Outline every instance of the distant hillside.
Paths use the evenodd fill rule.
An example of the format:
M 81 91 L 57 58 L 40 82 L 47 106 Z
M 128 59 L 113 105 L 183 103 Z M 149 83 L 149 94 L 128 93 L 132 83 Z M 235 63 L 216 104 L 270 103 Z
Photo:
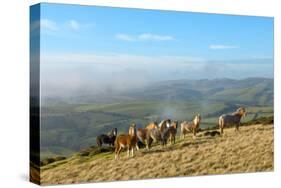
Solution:
M 82 95 L 65 98 L 62 97 L 58 98 L 46 98 L 46 104 L 52 106 L 56 104 L 78 104 L 101 103 L 128 102 L 138 100 L 163 100 L 167 101 L 182 100 L 196 100 L 232 102 L 242 102 L 249 105 L 251 104 L 258 105 L 273 105 L 273 79 L 267 78 L 257 78 L 235 79 L 224 79 L 215 79 L 211 80 L 207 79 L 197 80 L 171 80 L 155 82 L 137 89 L 120 92 Z
M 212 127 L 216 126 L 218 117 L 224 113 L 230 113 L 237 109 L 241 105 L 246 107 L 247 111 L 247 116 L 241 121 L 247 121 L 256 119 L 260 117 L 267 117 L 273 115 L 273 80 L 265 78 L 249 78 L 240 80 L 226 79 L 204 80 L 183 80 L 165 81 L 154 83 L 140 89 L 115 95 L 109 94 L 102 96 L 85 96 L 74 99 L 59 99 L 57 103 L 55 99 L 48 105 L 41 108 L 41 157 L 44 158 L 56 155 L 62 155 L 67 156 L 84 148 L 95 144 L 95 140 L 96 136 L 102 133 L 106 133 L 115 127 L 121 132 L 125 132 L 132 121 L 136 122 L 138 127 L 143 127 L 150 121 L 159 121 L 166 117 L 180 121 L 186 120 L 191 121 L 194 115 L 199 112 L 202 116 L 202 121 L 201 128 Z
M 183 80 L 165 81 L 152 84 L 144 88 L 137 90 L 139 91 L 130 92 L 129 96 L 133 98 L 149 100 L 197 100 L 212 101 L 235 102 L 239 102 L 250 105 L 250 104 L 259 105 L 273 105 L 273 79 L 265 78 L 248 78 L 246 79 L 236 80 L 232 79 L 198 80 Z

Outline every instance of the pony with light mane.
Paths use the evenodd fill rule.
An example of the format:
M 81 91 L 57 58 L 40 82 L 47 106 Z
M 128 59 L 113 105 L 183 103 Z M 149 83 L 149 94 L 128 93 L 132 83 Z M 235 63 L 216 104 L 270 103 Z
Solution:
M 127 156 L 130 157 L 130 152 L 133 158 L 134 154 L 134 149 L 136 148 L 138 150 L 137 142 L 136 129 L 136 124 L 134 123 L 132 123 L 129 129 L 128 134 L 122 134 L 117 137 L 115 141 L 115 159 L 118 159 L 121 151 L 123 148 L 127 148 Z
M 200 126 L 201 118 L 200 114 L 197 114 L 194 118 L 192 122 L 189 122 L 185 121 L 181 123 L 181 138 L 185 138 L 185 135 L 188 133 L 192 133 L 193 135 L 193 137 L 195 137 L 199 127 Z
M 239 132 L 239 127 L 241 123 L 241 118 L 246 116 L 246 109 L 243 107 L 241 107 L 236 110 L 236 111 L 231 114 L 224 114 L 219 117 L 219 121 L 218 122 L 220 130 L 220 133 L 222 136 L 224 127 L 231 125 L 235 125 L 235 131 Z
M 157 122 L 151 122 L 143 129 L 144 128 L 139 128 L 137 131 L 137 137 L 140 142 L 144 144 L 145 144 L 147 149 L 150 149 L 150 147 L 153 141 L 156 142 L 159 140 L 160 140 L 160 133 L 157 126 Z

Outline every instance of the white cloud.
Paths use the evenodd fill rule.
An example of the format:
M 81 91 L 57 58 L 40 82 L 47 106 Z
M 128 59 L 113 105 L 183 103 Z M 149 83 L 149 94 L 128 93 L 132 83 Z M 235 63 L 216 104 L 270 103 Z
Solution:
M 139 35 L 117 34 L 116 37 L 116 39 L 126 41 L 131 41 L 129 42 L 136 41 L 169 41 L 174 40 L 174 37 L 169 35 L 160 35 L 148 33 L 143 33 Z
M 124 34 L 118 34 L 114 37 L 117 37 L 115 38 L 119 40 L 130 41 L 135 41 L 135 38 L 131 36 Z
M 56 36 L 65 36 L 69 34 L 73 34 L 73 31 L 77 31 L 80 30 L 94 26 L 94 24 L 92 23 L 81 23 L 78 21 L 73 19 L 64 21 L 65 22 L 58 22 L 48 19 L 44 18 L 40 20 L 40 24 L 43 35 L 44 34 Z M 40 25 L 36 23 L 35 22 L 31 28 L 32 30 Z
M 58 28 L 57 23 L 51 20 L 47 19 L 41 19 L 40 23 L 41 29 L 45 30 L 49 30 L 54 31 L 58 30 Z
M 70 20 L 67 25 L 72 29 L 74 30 L 78 30 L 80 28 L 80 24 L 76 21 L 74 20 Z
M 149 33 L 145 33 L 140 35 L 137 37 L 139 40 L 148 40 L 161 41 L 165 41 L 174 40 L 174 37 L 167 35 L 157 35 Z
M 209 49 L 215 49 L 213 50 L 222 49 L 231 49 L 240 48 L 238 46 L 230 45 L 209 45 Z

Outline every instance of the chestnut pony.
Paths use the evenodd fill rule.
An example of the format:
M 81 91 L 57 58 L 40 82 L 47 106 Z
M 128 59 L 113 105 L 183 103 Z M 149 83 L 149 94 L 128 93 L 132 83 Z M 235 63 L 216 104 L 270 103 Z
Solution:
M 115 141 L 115 159 L 118 159 L 122 148 L 127 148 L 127 156 L 129 157 L 131 152 L 132 158 L 134 155 L 134 149 L 135 147 L 138 151 L 137 141 L 136 130 L 136 124 L 134 123 L 132 123 L 129 129 L 129 130 L 128 134 L 122 134 L 117 137 Z

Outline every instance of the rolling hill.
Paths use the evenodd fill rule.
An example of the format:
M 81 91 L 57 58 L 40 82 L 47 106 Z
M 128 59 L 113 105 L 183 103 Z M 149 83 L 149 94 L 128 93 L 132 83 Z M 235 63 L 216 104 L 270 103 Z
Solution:
M 114 127 L 118 128 L 119 132 L 127 131 L 129 124 L 133 121 L 137 122 L 137 127 L 143 127 L 150 121 L 159 121 L 164 118 L 169 118 L 176 119 L 180 121 L 187 120 L 191 120 L 196 113 L 200 113 L 203 117 L 202 128 L 207 127 L 213 127 L 217 125 L 217 119 L 219 115 L 233 111 L 239 106 L 245 106 L 247 110 L 247 115 L 243 122 L 261 117 L 273 116 L 273 79 L 265 78 L 249 78 L 239 80 L 229 79 L 201 80 L 174 80 L 152 83 L 146 86 L 133 91 L 103 95 L 76 96 L 76 98 L 68 98 L 50 99 L 49 103 L 41 108 L 41 158 L 44 158 L 56 155 L 68 156 L 84 148 L 95 144 L 95 139 L 98 134 L 106 133 Z

